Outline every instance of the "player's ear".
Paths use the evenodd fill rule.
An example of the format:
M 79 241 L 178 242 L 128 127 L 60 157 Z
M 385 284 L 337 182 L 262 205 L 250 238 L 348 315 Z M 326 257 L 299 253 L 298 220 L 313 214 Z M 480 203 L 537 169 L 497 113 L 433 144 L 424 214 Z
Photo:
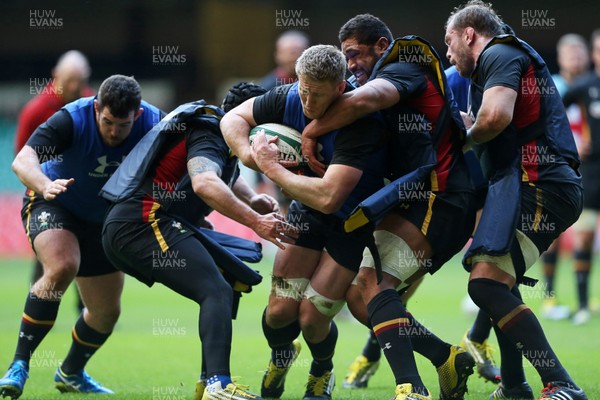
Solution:
M 339 95 L 343 94 L 346 88 L 346 83 L 347 83 L 345 79 L 339 83 L 337 90 Z
M 475 32 L 474 28 L 470 27 L 467 27 L 464 32 L 465 39 L 467 44 L 473 43 L 472 42 L 475 40 L 474 35 L 475 37 Z
M 144 110 L 143 108 L 140 108 L 137 112 L 134 117 L 134 121 L 138 119 L 142 114 Z
M 388 39 L 385 37 L 380 37 L 375 44 L 375 48 L 377 53 L 380 54 L 382 54 L 388 47 L 390 43 Z

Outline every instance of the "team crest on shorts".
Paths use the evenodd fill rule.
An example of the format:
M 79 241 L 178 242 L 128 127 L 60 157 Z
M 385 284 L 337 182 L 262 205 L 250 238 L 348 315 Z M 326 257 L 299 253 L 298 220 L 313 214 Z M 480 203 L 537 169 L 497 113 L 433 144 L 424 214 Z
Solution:
M 177 221 L 173 221 L 172 223 L 172 227 L 179 230 L 181 234 L 182 233 L 186 233 L 187 231 L 182 225 L 181 223 Z
M 39 225 L 39 229 L 43 229 L 47 227 L 50 219 L 51 219 L 51 214 L 45 210 L 38 215 L 37 219 L 40 224 Z

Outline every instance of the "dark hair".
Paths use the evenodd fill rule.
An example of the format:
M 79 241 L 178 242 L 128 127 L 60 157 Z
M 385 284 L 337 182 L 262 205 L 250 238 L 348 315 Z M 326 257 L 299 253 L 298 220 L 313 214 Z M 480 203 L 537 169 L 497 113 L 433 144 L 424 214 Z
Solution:
M 359 44 L 374 45 L 381 37 L 385 37 L 390 43 L 394 40 L 391 32 L 387 26 L 378 18 L 370 14 L 359 14 L 346 22 L 340 29 L 338 36 L 340 43 L 350 38 L 355 38 Z
M 515 35 L 517 34 L 515 32 L 509 24 L 503 23 L 502 26 L 502 31 L 504 34 Z
M 232 109 L 236 107 L 244 102 L 249 99 L 266 93 L 266 89 L 259 85 L 253 83 L 245 82 L 240 82 L 229 89 L 224 99 L 221 107 L 223 111 L 227 113 Z
M 112 115 L 118 118 L 126 118 L 132 111 L 136 113 L 140 107 L 141 101 L 141 89 L 138 83 L 133 77 L 129 77 L 122 75 L 113 75 L 102 82 L 98 92 L 97 99 L 99 108 L 108 107 Z
M 462 29 L 470 27 L 474 28 L 477 33 L 490 37 L 496 36 L 504 33 L 504 23 L 492 7 L 491 3 L 486 3 L 480 0 L 472 0 L 467 3 L 457 7 L 453 11 L 450 15 L 446 23 L 446 29 L 451 24 L 458 29 Z

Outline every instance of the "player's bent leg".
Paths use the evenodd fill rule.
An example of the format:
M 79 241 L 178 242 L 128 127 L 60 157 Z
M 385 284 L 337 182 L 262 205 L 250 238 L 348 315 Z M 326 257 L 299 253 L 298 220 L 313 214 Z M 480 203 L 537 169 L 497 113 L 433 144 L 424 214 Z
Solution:
M 274 262 L 272 282 L 268 305 L 262 317 L 262 324 L 263 332 L 271 350 L 271 355 L 261 383 L 261 397 L 266 398 L 279 398 L 284 393 L 286 376 L 297 357 L 301 348 L 300 343 L 297 339 L 301 331 L 298 319 L 299 307 L 310 278 L 320 259 L 321 251 L 294 245 L 286 245 L 286 249 L 277 251 Z
M 157 269 L 154 273 L 154 279 L 178 293 L 200 304 L 199 333 L 202 345 L 202 355 L 206 368 L 207 375 L 206 385 L 202 398 L 203 400 L 222 399 L 259 399 L 256 396 L 246 391 L 242 386 L 232 382 L 230 370 L 230 360 L 232 329 L 231 324 L 233 293 L 231 286 L 227 283 L 210 255 L 202 245 L 194 237 L 189 237 L 178 242 L 170 247 L 170 254 L 177 259 L 172 261 L 173 268 Z
M 78 273 L 81 258 L 78 238 L 71 232 L 65 229 L 50 229 L 40 233 L 34 238 L 33 247 L 39 260 L 43 267 L 43 275 L 32 287 L 32 293 L 41 298 L 59 299 Z
M 113 392 L 91 378 L 84 370 L 86 364 L 95 353 L 105 342 L 111 334 L 120 314 L 120 299 L 124 283 L 124 274 L 120 272 L 113 272 L 105 275 L 80 277 L 76 278 L 77 285 L 82 299 L 86 306 L 72 330 L 72 344 L 68 354 L 57 371 L 55 377 L 56 387 L 62 392 L 100 393 L 112 394 Z
M 408 259 L 413 255 L 410 245 L 402 238 L 408 235 L 414 248 L 421 248 L 425 251 L 430 249 L 424 240 L 423 236 L 414 225 L 399 215 L 388 214 L 374 235 L 375 241 L 381 260 L 383 272 L 383 281 L 378 284 L 374 266 L 374 259 L 369 249 L 365 249 L 361 266 L 357 279 L 363 300 L 367 306 L 370 324 L 394 375 L 398 391 L 404 391 L 409 385 L 411 393 L 429 397 L 429 393 L 419 375 L 414 357 L 410 336 L 406 334 L 405 329 L 409 325 L 408 314 L 397 290 L 406 288 L 412 280 L 418 279 L 418 263 L 410 263 Z M 420 234 L 420 238 L 416 238 L 416 234 Z
M 308 400 L 319 399 L 330 399 L 335 383 L 334 369 L 332 361 L 338 336 L 337 327 L 332 318 L 341 310 L 345 302 L 345 295 L 356 274 L 355 272 L 338 264 L 328 253 L 323 252 L 318 265 L 305 292 L 300 308 L 300 323 L 304 337 L 309 348 L 313 359 L 309 373 L 304 399 Z
M 288 325 L 298 319 L 299 305 L 302 299 L 310 278 L 317 266 L 321 255 L 321 251 L 294 245 L 287 245 L 285 250 L 278 250 L 275 257 L 273 269 L 273 274 L 268 306 L 266 312 L 266 323 L 272 328 L 276 329 Z
M 358 287 L 355 280 L 350 286 L 347 291 L 345 296 L 345 300 L 349 310 L 356 320 L 368 327 L 368 316 L 366 308 L 362 300 L 362 296 Z
M 468 289 L 470 295 L 474 302 L 483 310 L 488 313 L 498 327 L 514 345 L 520 344 L 523 356 L 528 360 L 537 371 L 541 379 L 549 388 L 546 393 L 562 391 L 579 399 L 586 398 L 584 393 L 574 382 L 562 365 L 548 342 L 541 326 L 532 311 L 515 295 L 508 288 L 515 284 L 514 270 L 509 261 L 500 257 L 493 259 L 485 256 L 486 261 L 475 261 L 472 268 Z M 562 397 L 544 397 L 543 393 L 541 398 L 553 398 L 558 399 Z M 505 271 L 513 271 L 512 275 Z M 502 263 L 502 268 L 497 264 Z
M 302 299 L 304 291 L 310 281 L 306 278 L 287 278 L 282 276 L 272 275 L 271 290 L 268 300 L 268 305 L 265 311 L 265 320 L 269 327 L 275 329 L 279 329 L 289 325 L 298 320 L 299 310 L 299 306 Z
M 315 343 L 323 340 L 327 334 L 330 322 L 333 318 L 341 309 L 345 302 L 345 297 L 349 287 L 356 276 L 356 272 L 342 266 L 335 261 L 327 252 L 323 252 L 320 259 L 317 267 L 312 276 L 304 294 L 304 298 L 301 303 L 300 310 L 300 323 L 304 337 L 309 342 Z
M 372 330 L 369 330 L 369 335 L 367 339 L 360 355 L 355 358 L 348 368 L 343 384 L 343 388 L 354 389 L 367 388 L 369 379 L 375 374 L 380 364 L 381 352 L 377 339 Z M 358 288 L 357 284 L 352 284 L 348 290 L 346 297 L 346 301 L 348 306 L 355 318 L 365 325 L 368 325 L 368 315 Z M 405 305 L 412 296 L 418 287 L 423 281 L 422 277 L 405 290 L 401 295 L 401 299 Z
M 13 360 L 7 372 L 0 381 L 0 395 L 15 398 L 21 397 L 28 375 L 30 357 L 54 325 L 62 296 L 77 273 L 80 259 L 79 246 L 77 239 L 74 234 L 67 230 L 61 229 L 49 229 L 36 235 L 33 245 L 44 270 L 42 277 L 32 285 L 26 299 L 16 348 Z
M 97 331 L 106 333 L 112 331 L 120 315 L 121 309 L 121 303 L 120 301 L 124 285 L 124 276 L 123 272 L 117 271 L 112 273 L 97 276 L 83 277 L 76 278 L 76 283 L 85 306 L 84 315 L 84 319 L 89 326 Z
M 416 398 L 429 398 L 429 392 L 419 376 L 409 335 L 404 331 L 409 325 L 407 313 L 396 289 L 400 281 L 384 271 L 382 281 L 378 286 L 375 270 L 368 267 L 361 267 L 358 278 L 359 286 L 363 295 L 363 299 L 367 304 L 371 324 L 374 332 L 394 375 L 397 387 L 395 398 L 403 398 L 398 394 L 406 392 Z M 382 263 L 384 259 L 382 254 Z

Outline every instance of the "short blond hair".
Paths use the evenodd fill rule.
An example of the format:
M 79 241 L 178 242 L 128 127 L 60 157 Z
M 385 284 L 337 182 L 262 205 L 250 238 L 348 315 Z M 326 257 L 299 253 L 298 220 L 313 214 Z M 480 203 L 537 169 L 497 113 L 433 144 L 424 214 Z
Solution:
M 330 45 L 317 45 L 308 47 L 297 60 L 295 68 L 297 76 L 307 77 L 307 78 L 318 81 L 327 81 L 337 83 L 342 82 L 346 76 L 346 61 L 345 57 L 337 47 Z

